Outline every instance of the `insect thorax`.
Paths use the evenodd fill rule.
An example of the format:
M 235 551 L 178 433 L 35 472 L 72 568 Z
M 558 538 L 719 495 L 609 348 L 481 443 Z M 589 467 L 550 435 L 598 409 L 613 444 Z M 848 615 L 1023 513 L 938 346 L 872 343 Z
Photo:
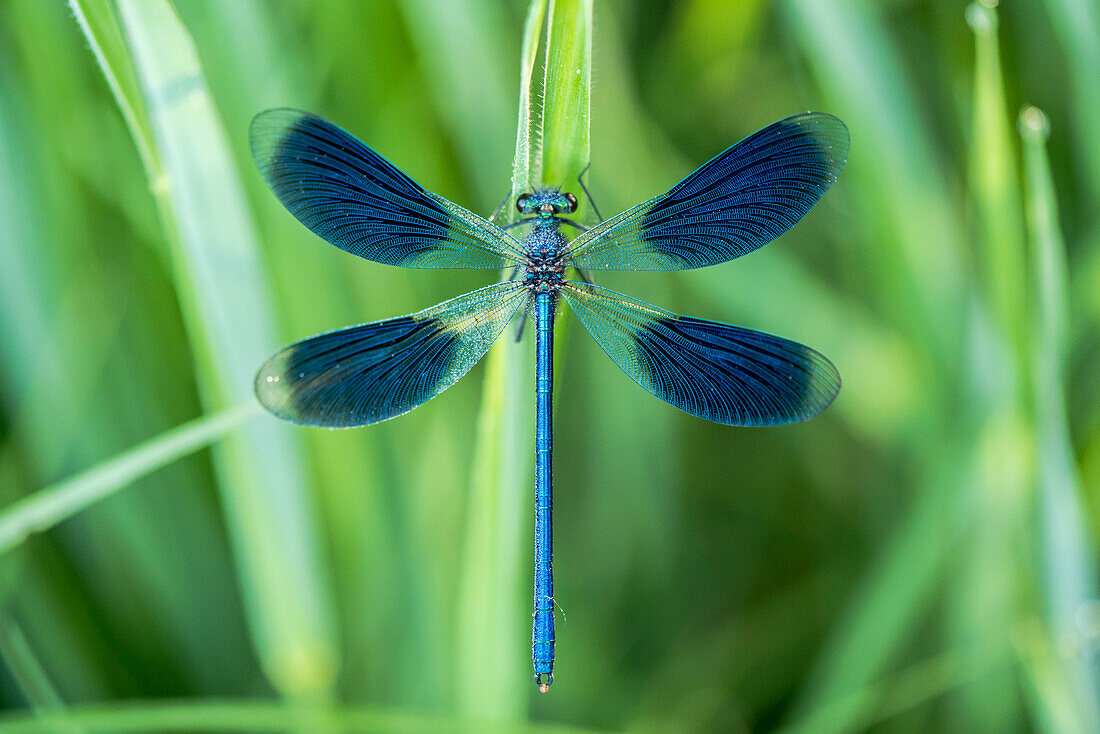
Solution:
M 522 243 L 527 257 L 526 270 L 524 274 L 524 281 L 531 290 L 538 292 L 547 292 L 556 290 L 561 286 L 563 269 L 561 258 L 566 246 L 566 239 L 558 229 L 558 222 L 552 219 L 545 223 L 539 223 L 532 227 Z

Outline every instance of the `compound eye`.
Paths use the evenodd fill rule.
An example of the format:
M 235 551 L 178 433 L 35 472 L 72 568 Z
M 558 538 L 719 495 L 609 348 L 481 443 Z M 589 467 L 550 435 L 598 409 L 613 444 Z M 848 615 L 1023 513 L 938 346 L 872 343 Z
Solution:
M 575 196 L 571 193 L 565 193 L 564 196 L 568 203 L 570 207 L 568 211 L 572 213 L 576 211 L 578 206 L 578 202 Z
M 521 213 L 526 213 L 526 204 L 528 200 L 528 195 L 524 194 L 517 198 L 516 202 L 516 206 L 517 210 Z

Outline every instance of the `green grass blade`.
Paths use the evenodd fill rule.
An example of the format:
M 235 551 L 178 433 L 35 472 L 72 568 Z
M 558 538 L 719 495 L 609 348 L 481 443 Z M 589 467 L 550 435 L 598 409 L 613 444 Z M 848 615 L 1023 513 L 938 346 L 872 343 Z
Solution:
M 1052 665 L 1061 669 L 1055 686 L 1037 679 L 1034 689 L 1038 701 L 1051 711 L 1071 709 L 1072 718 L 1081 722 L 1078 731 L 1100 730 L 1100 711 L 1095 693 L 1100 687 L 1100 661 L 1088 653 L 1081 635 L 1080 614 L 1097 595 L 1096 544 L 1090 532 L 1067 416 L 1065 374 L 1068 368 L 1067 337 L 1067 267 L 1064 241 L 1060 230 L 1055 189 L 1046 150 L 1049 127 L 1045 114 L 1030 106 L 1020 114 L 1019 127 L 1024 146 L 1024 171 L 1027 184 L 1027 217 L 1036 290 L 1032 357 L 1033 389 L 1036 419 L 1040 549 L 1043 565 L 1041 588 L 1050 625 L 1049 637 L 1073 646 L 1062 655 L 1043 654 L 1045 647 L 1025 646 L 1045 664 L 1035 667 L 1049 678 Z M 1049 731 L 1071 731 L 1048 726 Z M 1056 714 L 1059 719 L 1071 714 Z
M 456 616 L 459 670 L 456 682 L 459 710 L 472 715 L 517 720 L 526 714 L 530 690 L 528 627 L 524 590 L 529 582 L 528 556 L 530 497 L 523 489 L 531 485 L 533 470 L 533 412 L 531 404 L 531 378 L 534 368 L 529 339 L 517 343 L 510 328 L 490 352 L 481 407 L 478 416 L 463 543 L 463 559 Z
M 1025 519 L 1032 499 L 1032 424 L 1026 405 L 1027 345 L 1025 262 L 1026 256 L 1016 150 L 1007 111 L 999 47 L 998 12 L 976 2 L 967 8 L 964 16 L 974 36 L 975 60 L 968 185 L 975 212 L 975 281 L 982 307 L 972 318 L 968 365 L 971 383 L 983 386 L 968 400 L 981 427 L 973 448 L 978 470 L 970 492 L 963 492 L 975 521 L 953 575 L 948 612 L 949 633 L 958 647 L 974 651 L 973 667 L 986 665 L 989 654 L 1002 656 L 1010 650 L 1008 637 L 1016 621 L 1025 611 L 1026 548 L 1029 526 Z M 949 712 L 953 728 L 971 728 L 988 731 L 1003 731 L 1021 716 L 1016 676 L 1007 666 L 999 666 L 979 684 L 963 688 Z
M 147 112 L 134 67 L 130 60 L 120 28 L 112 6 L 102 0 L 69 0 L 69 6 L 81 28 L 109 85 L 131 134 L 149 178 L 154 181 L 161 173 L 160 165 Z
M 518 218 L 518 213 L 512 204 L 519 195 L 530 190 L 532 183 L 532 172 L 536 174 L 541 163 L 540 149 L 543 131 L 540 99 L 538 95 L 533 98 L 531 89 L 534 78 L 534 69 L 546 14 L 546 0 L 532 0 L 525 23 L 521 48 L 520 81 L 516 145 L 513 163 L 511 202 L 506 202 L 506 211 L 511 222 Z
M 250 399 L 253 371 L 275 345 L 264 278 L 257 257 L 256 239 L 218 118 L 209 96 L 192 42 L 168 2 L 119 2 L 125 46 L 91 40 L 103 53 L 129 54 L 105 61 L 104 69 L 133 68 L 141 86 L 162 174 L 152 182 L 168 236 L 177 284 L 205 401 L 215 409 Z M 327 689 L 334 674 L 337 655 L 332 637 L 333 623 L 298 446 L 289 429 L 264 420 L 226 443 L 217 454 L 221 489 L 239 564 L 243 591 L 255 642 L 266 673 L 281 692 L 298 693 Z M 105 18 L 106 9 L 84 16 Z M 85 23 L 85 29 L 94 33 L 98 27 Z M 116 85 L 123 94 L 131 92 L 123 85 Z
M 1020 659 L 1020 667 L 1024 674 L 1024 682 L 1036 730 L 1045 734 L 1083 734 L 1097 731 L 1096 720 L 1088 709 L 1089 704 L 1079 698 L 1082 694 L 1095 701 L 1095 688 L 1081 690 L 1078 686 L 1082 681 L 1073 679 L 1072 671 L 1067 670 L 1063 655 L 1058 651 L 1043 626 L 1037 620 L 1032 623 L 1023 625 L 1014 636 L 1017 654 Z
M 372 264 L 334 250 L 292 219 L 255 170 L 247 144 L 248 121 L 260 110 L 289 105 L 327 116 L 400 161 L 410 161 L 408 154 L 389 147 L 404 138 L 385 134 L 387 124 L 405 132 L 410 124 L 404 109 L 381 113 L 379 94 L 393 74 L 410 66 L 390 48 L 403 42 L 399 34 L 360 33 L 350 17 L 368 26 L 381 24 L 389 10 L 382 4 L 326 2 L 309 13 L 317 35 L 285 37 L 283 29 L 294 22 L 281 9 L 259 0 L 195 0 L 178 6 L 182 19 L 200 46 L 208 82 L 230 135 L 246 189 L 250 189 L 283 333 L 287 341 L 334 328 L 397 313 L 406 297 L 408 310 L 420 310 L 431 296 L 415 292 L 431 274 Z M 310 452 L 310 463 L 322 513 L 340 623 L 339 637 L 344 659 L 360 661 L 354 670 L 341 675 L 339 687 L 350 695 L 360 695 L 370 680 L 406 681 L 412 696 L 430 689 L 423 679 L 393 674 L 393 658 L 402 657 L 410 669 L 421 665 L 392 631 L 402 621 L 408 622 L 409 600 L 393 593 L 395 579 L 408 577 L 399 555 L 410 544 L 395 544 L 399 513 L 393 504 L 416 493 L 400 472 L 386 472 L 386 461 L 396 453 L 391 428 L 401 429 L 404 420 L 377 430 L 333 431 L 303 430 Z M 346 46 L 321 30 L 330 26 L 355 37 L 358 53 L 340 56 L 340 78 L 346 91 L 335 92 L 319 78 L 317 49 Z M 419 141 L 444 138 L 430 127 L 405 146 L 425 155 Z M 439 545 L 453 549 L 454 540 L 446 537 Z M 443 465 L 441 474 L 457 471 Z
M 435 0 L 400 0 L 399 5 L 407 20 L 409 30 L 418 49 L 441 114 L 454 136 L 470 189 L 483 201 L 496 205 L 502 192 L 503 181 L 493 175 L 504 168 L 506 159 L 499 144 L 510 136 L 508 121 L 511 117 L 507 101 L 512 58 L 505 54 L 507 31 L 497 8 L 483 0 L 454 0 L 448 3 L 444 12 Z
M 1095 135 L 1100 126 L 1100 76 L 1096 71 L 1100 66 L 1100 6 L 1089 0 L 1043 0 L 1068 64 L 1068 79 L 1071 92 L 1067 92 L 1073 114 L 1071 126 L 1081 151 L 1080 162 L 1091 191 L 1091 199 L 1095 203 L 1100 195 L 1100 136 Z M 1095 206 L 1090 213 L 1095 216 L 1099 213 Z
M 863 712 L 856 726 L 861 731 L 869 729 L 911 709 L 982 678 L 990 672 L 988 668 L 974 669 L 967 659 L 971 655 L 951 651 L 911 667 L 887 680 L 877 681 L 862 689 L 852 691 L 841 699 L 828 703 L 809 713 L 799 722 L 779 730 L 776 734 L 819 734 L 823 732 L 841 730 L 848 725 L 848 712 L 855 710 Z
M 127 486 L 135 480 L 212 443 L 239 427 L 259 413 L 258 404 L 251 402 L 218 413 L 200 418 L 166 432 L 75 476 L 44 488 L 0 510 L 0 554 L 6 553 L 24 541 L 29 535 L 46 530 Z
M 874 6 L 831 0 L 787 0 L 781 7 L 829 102 L 829 110 L 842 118 L 852 131 L 853 151 L 844 177 L 862 198 L 861 210 L 875 213 L 876 234 L 854 256 L 875 274 L 875 295 L 903 333 L 919 345 L 930 364 L 918 372 L 924 378 L 923 411 L 913 416 L 909 436 L 915 491 L 910 510 L 893 531 L 810 672 L 793 712 L 796 717 L 871 684 L 899 652 L 931 601 L 952 549 L 961 537 L 963 504 L 959 488 L 972 478 L 971 459 L 960 447 L 967 437 L 959 424 L 945 428 L 937 416 L 941 401 L 945 401 L 961 345 L 958 333 L 939 328 L 942 323 L 964 323 L 965 284 L 961 262 L 963 228 L 944 172 L 938 168 L 934 143 L 903 62 Z M 852 731 L 866 713 L 856 701 L 834 715 L 832 731 Z
M 1027 221 L 1035 283 L 1035 306 L 1037 310 L 1034 326 L 1037 330 L 1033 353 L 1043 364 L 1044 376 L 1059 393 L 1064 391 L 1063 374 L 1068 364 L 1068 321 L 1069 317 L 1068 274 L 1064 239 L 1060 227 L 1056 192 L 1046 147 L 1050 134 L 1050 125 L 1046 115 L 1036 107 L 1028 106 L 1019 115 L 1018 126 L 1023 145 L 1023 161 L 1027 195 Z
M 65 705 L 34 651 L 17 623 L 7 615 L 0 615 L 0 657 L 16 679 L 23 694 L 38 715 L 51 716 L 60 720 L 54 726 L 43 727 L 45 731 L 54 732 L 58 734 L 78 734 L 83 730 L 68 720 Z
M 852 152 L 841 186 L 855 187 L 866 199 L 866 211 L 875 213 L 883 239 L 869 238 L 870 247 L 857 253 L 871 264 L 876 277 L 872 287 L 906 330 L 928 343 L 933 355 L 943 364 L 952 364 L 958 348 L 957 336 L 937 327 L 946 319 L 959 320 L 964 301 L 962 224 L 944 171 L 937 164 L 936 148 L 912 83 L 875 5 L 834 0 L 786 0 L 782 4 L 790 27 L 816 74 L 832 112 L 843 119 L 851 130 Z M 881 240 L 893 242 L 892 247 L 880 247 Z
M 519 636 L 513 619 L 526 619 L 517 602 L 527 575 L 519 572 L 514 559 L 528 557 L 521 541 L 530 538 L 528 531 L 519 532 L 527 499 L 517 488 L 530 485 L 533 470 L 531 388 L 533 365 L 529 339 L 518 344 L 507 333 L 490 355 L 479 419 L 468 507 L 463 578 L 460 593 L 460 660 L 468 669 L 460 699 L 463 710 L 482 715 L 517 718 L 526 712 L 530 679 L 515 662 L 525 660 L 526 634 Z M 512 191 L 514 195 L 540 184 L 550 184 L 547 173 L 571 170 L 573 180 L 588 161 L 591 48 L 591 3 L 551 2 L 548 9 L 542 0 L 534 0 L 529 8 L 521 48 L 519 104 Z M 546 69 L 541 95 L 531 93 L 542 25 L 546 25 Z
M 999 15 L 995 9 L 975 3 L 966 8 L 966 19 L 975 36 L 975 74 L 971 133 L 970 188 L 976 211 L 980 278 L 987 305 L 995 326 L 1010 348 L 1017 364 L 1026 362 L 1026 318 L 1025 247 L 1023 233 L 1023 215 L 1012 124 L 1008 117 L 1001 66 L 998 31 Z
M 578 176 L 590 160 L 590 116 L 592 35 L 592 0 L 550 0 L 547 33 L 547 49 L 543 104 L 542 157 L 539 179 L 543 185 L 560 186 L 568 190 L 574 188 Z M 586 205 L 581 195 L 577 197 L 581 205 L 577 215 L 583 219 Z

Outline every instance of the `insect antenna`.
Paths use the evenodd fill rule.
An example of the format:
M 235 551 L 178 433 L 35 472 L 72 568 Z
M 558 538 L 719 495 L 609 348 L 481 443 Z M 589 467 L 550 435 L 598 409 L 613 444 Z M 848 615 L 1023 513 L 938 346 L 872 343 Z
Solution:
M 511 188 L 510 188 L 499 204 L 488 218 L 488 222 L 495 222 L 496 217 L 500 215 L 507 205 L 512 194 Z
M 506 231 L 514 228 L 528 223 L 534 220 L 534 217 L 529 217 L 501 226 L 501 229 Z
M 561 217 L 555 217 L 557 220 L 559 222 L 576 228 L 582 232 L 586 232 L 591 228 L 569 219 Z

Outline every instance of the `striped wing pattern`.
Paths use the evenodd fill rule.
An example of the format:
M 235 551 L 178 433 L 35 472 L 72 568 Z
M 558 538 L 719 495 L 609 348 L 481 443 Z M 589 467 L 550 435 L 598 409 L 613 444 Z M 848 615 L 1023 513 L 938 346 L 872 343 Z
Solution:
M 519 243 L 510 235 L 481 217 L 426 190 L 352 135 L 318 116 L 294 109 L 274 109 L 260 113 L 252 122 L 250 139 L 253 156 L 263 177 L 285 207 L 310 230 L 339 248 L 374 262 L 413 268 L 455 268 L 500 269 L 523 261 Z
M 506 327 L 529 293 L 519 282 L 507 281 L 467 293 L 418 313 L 329 332 L 289 345 L 270 358 L 257 373 L 254 390 L 263 406 L 278 417 L 299 424 L 337 428 L 371 424 L 404 414 L 454 384 L 484 355 Z
M 745 255 L 784 233 L 800 220 L 833 184 L 846 164 L 850 137 L 844 123 L 830 114 L 809 112 L 783 119 L 753 134 L 709 161 L 666 193 L 649 200 L 598 225 L 571 242 L 568 264 L 584 269 L 643 270 L 677 270 L 710 266 Z
M 769 426 L 807 420 L 825 409 L 840 392 L 840 374 L 827 358 L 807 346 L 771 335 L 734 326 L 678 315 L 604 288 L 570 281 L 560 291 L 594 339 L 624 372 L 652 394 L 693 415 L 719 423 L 741 426 Z

